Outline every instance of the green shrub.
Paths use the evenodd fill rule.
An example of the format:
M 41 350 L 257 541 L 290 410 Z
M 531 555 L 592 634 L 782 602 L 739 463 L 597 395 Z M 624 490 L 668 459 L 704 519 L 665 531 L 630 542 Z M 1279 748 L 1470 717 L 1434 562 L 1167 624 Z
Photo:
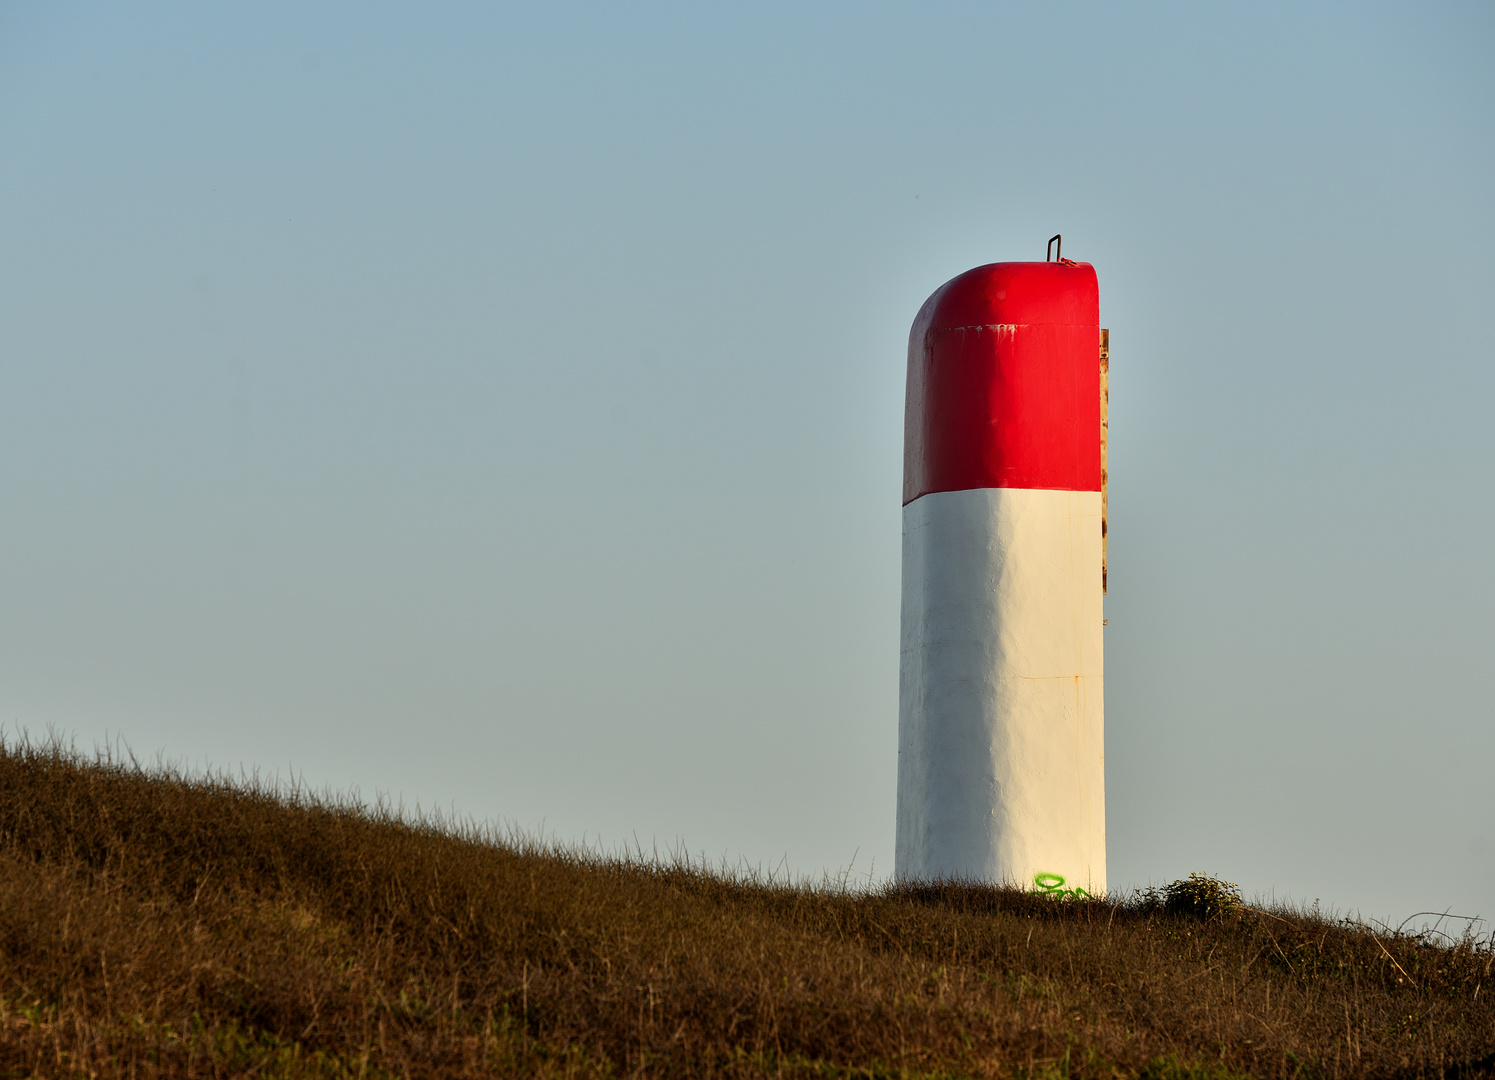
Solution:
M 1159 890 L 1151 889 L 1144 893 L 1144 902 L 1169 914 L 1187 916 L 1207 920 L 1238 919 L 1246 915 L 1248 910 L 1243 902 L 1237 885 L 1199 872 L 1193 872 L 1188 878 L 1177 880 Z

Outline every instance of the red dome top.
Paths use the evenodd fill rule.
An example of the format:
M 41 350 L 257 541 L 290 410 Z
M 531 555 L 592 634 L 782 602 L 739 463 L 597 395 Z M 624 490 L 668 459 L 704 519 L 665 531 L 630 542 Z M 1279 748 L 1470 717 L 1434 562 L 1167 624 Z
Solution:
M 973 269 L 947 282 L 925 302 L 911 329 L 906 406 L 904 504 L 930 492 L 994 487 L 1101 490 L 1098 284 L 1091 265 L 1067 261 L 1042 263 L 995 263 Z

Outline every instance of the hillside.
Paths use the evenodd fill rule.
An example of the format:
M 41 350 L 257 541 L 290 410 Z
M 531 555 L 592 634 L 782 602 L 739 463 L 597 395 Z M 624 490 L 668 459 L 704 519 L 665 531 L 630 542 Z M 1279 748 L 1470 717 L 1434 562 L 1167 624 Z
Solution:
M 1185 890 L 1119 904 L 956 886 L 861 893 L 734 882 L 693 868 L 605 861 L 505 844 L 472 832 L 417 825 L 307 796 L 81 759 L 56 749 L 9 745 L 0 756 L 0 1072 L 13 1076 L 187 1077 L 752 1076 L 1394 1077 L 1495 1075 L 1490 944 L 1391 935 L 1290 912 L 1233 909 L 1228 893 Z

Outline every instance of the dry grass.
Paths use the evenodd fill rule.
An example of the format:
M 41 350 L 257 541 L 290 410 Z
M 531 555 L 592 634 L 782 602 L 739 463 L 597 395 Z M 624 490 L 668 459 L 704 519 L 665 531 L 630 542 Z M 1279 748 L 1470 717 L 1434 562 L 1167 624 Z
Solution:
M 1284 912 L 1198 911 L 1144 898 L 1117 905 L 958 885 L 861 893 L 728 880 L 696 868 L 570 856 L 307 797 L 76 758 L 53 747 L 0 746 L 0 1072 L 7 1075 L 340 1077 L 349 1076 L 795 1076 L 1356 1077 L 1492 1075 L 1491 948 L 1472 939 L 1450 945 Z

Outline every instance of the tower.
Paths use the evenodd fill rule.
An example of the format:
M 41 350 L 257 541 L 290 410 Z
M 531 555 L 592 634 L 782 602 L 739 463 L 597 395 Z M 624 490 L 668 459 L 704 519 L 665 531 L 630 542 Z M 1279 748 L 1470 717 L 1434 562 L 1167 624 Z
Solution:
M 947 282 L 924 303 L 910 333 L 905 432 L 898 793 L 895 875 L 902 880 L 962 879 L 1061 890 L 1103 891 L 1106 885 L 1103 736 L 1103 644 L 1106 333 L 1099 328 L 1098 283 L 1092 266 L 1061 259 L 980 266 Z

